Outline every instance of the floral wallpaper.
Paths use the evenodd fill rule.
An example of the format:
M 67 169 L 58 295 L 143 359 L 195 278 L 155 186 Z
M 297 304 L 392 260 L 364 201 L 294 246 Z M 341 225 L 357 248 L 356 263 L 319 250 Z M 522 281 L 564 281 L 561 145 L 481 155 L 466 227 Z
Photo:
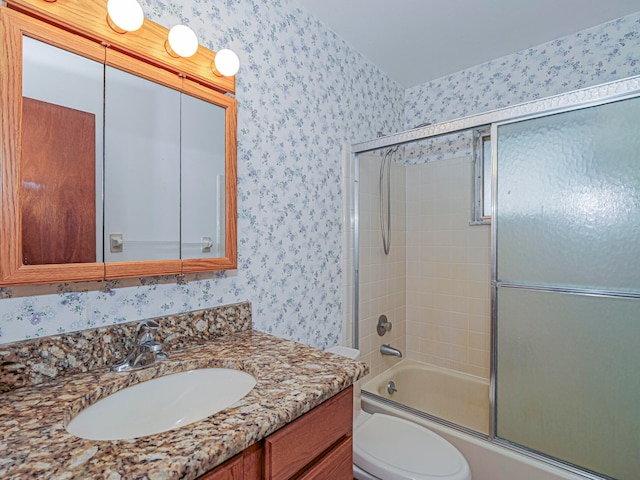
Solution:
M 238 121 L 238 270 L 226 273 L 28 287 L 0 288 L 0 343 L 249 300 L 252 304 L 254 328 L 322 348 L 339 343 L 342 337 L 341 146 L 374 138 L 377 131 L 392 132 L 402 131 L 403 89 L 292 0 L 140 0 L 147 17 L 169 28 L 178 22 L 192 26 L 202 44 L 215 51 L 224 48 L 234 49 L 241 59 L 241 69 L 237 77 Z
M 410 129 L 426 123 L 436 123 L 525 102 L 640 74 L 640 11 L 604 24 L 522 51 L 407 89 L 405 95 L 405 129 Z
M 0 288 L 0 343 L 249 300 L 253 305 L 254 328 L 322 348 L 339 343 L 342 335 L 342 290 L 344 259 L 341 244 L 341 148 L 344 142 L 353 143 L 375 138 L 377 132 L 393 133 L 422 123 L 445 120 L 640 73 L 640 13 L 403 91 L 399 86 L 312 16 L 299 8 L 295 0 L 141 0 L 147 17 L 169 28 L 178 22 L 191 25 L 204 45 L 214 50 L 229 47 L 239 54 L 242 66 L 237 78 L 238 122 L 238 231 L 239 269 L 231 272 L 185 276 L 9 288 Z
M 473 133 L 471 129 L 466 131 L 458 132 L 411 142 L 403 147 L 403 152 L 397 162 L 403 165 L 418 165 L 433 161 L 448 160 L 463 157 L 469 157 L 473 155 Z

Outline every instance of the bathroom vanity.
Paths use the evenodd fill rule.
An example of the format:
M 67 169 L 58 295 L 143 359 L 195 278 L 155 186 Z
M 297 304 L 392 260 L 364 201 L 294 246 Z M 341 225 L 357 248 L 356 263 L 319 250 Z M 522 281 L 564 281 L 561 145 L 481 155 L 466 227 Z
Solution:
M 262 479 L 275 480 L 295 478 L 307 480 L 316 479 L 352 479 L 352 419 L 353 387 L 349 387 L 342 392 L 258 443 L 253 445 L 215 469 L 199 478 L 206 480 L 257 480 Z
M 165 43 L 169 30 L 144 18 L 142 27 L 124 34 L 113 27 L 105 2 L 8 0 L 0 6 L 0 204 L 0 286 L 87 281 L 232 270 L 237 268 L 236 154 L 237 112 L 234 77 L 221 77 L 211 67 L 216 53 L 200 45 L 193 56 L 180 57 Z M 158 339 L 168 357 L 141 370 L 114 372 L 108 368 L 131 352 L 137 322 L 0 345 L 0 478 L 105 479 L 290 479 L 350 479 L 352 470 L 352 384 L 368 371 L 365 364 L 252 330 L 250 305 L 245 303 L 159 318 Z M 214 414 L 175 429 L 124 440 L 92 440 L 71 434 L 66 427 L 79 413 L 108 396 L 147 381 L 178 373 L 211 368 L 234 369 L 251 375 L 257 383 L 244 397 Z M 134 416 L 145 409 L 146 396 L 137 396 L 141 409 L 127 408 Z M 56 186 L 54 198 L 45 195 L 50 186 Z M 217 392 L 201 397 L 210 402 Z
M 156 319 L 160 325 L 158 332 L 168 358 L 148 368 L 126 373 L 111 372 L 108 367 L 129 349 L 135 323 L 118 325 L 0 346 L 0 383 L 4 391 L 0 396 L 1 459 L 0 478 L 63 478 L 67 479 L 110 478 L 194 479 L 200 477 L 210 480 L 267 479 L 334 479 L 351 478 L 352 384 L 369 371 L 365 364 L 290 341 L 252 330 L 250 304 L 244 303 Z M 78 413 L 99 400 L 124 388 L 158 377 L 191 370 L 217 367 L 236 369 L 251 374 L 257 382 L 254 388 L 241 400 L 214 415 L 173 430 L 129 440 L 88 440 L 71 435 L 65 427 Z

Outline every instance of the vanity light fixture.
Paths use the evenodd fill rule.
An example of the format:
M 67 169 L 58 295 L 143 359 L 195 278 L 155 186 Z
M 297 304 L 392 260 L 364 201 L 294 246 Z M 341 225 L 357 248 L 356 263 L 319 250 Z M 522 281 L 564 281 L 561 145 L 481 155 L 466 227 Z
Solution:
M 143 9 L 138 0 L 108 0 L 106 20 L 110 28 L 120 34 L 136 31 L 142 27 L 145 21 Z M 168 32 L 164 45 L 166 51 L 172 58 L 187 58 L 195 55 L 199 47 L 199 43 L 195 32 L 188 26 L 180 24 L 172 27 Z M 210 66 L 211 72 L 217 77 L 232 77 L 236 75 L 240 66 L 239 56 L 230 49 L 222 49 L 215 54 Z M 58 0 L 43 0 L 48 3 L 53 3 Z
M 108 0 L 107 5 L 107 23 L 112 29 L 118 33 L 123 33 L 136 31 L 143 25 L 144 19 L 143 9 L 137 0 Z
M 211 66 L 213 73 L 218 76 L 225 76 L 229 77 L 233 76 L 238 72 L 240 65 L 239 59 L 236 53 L 229 49 L 223 49 L 216 53 Z
M 185 25 L 176 25 L 169 30 L 167 41 L 165 43 L 165 47 L 168 53 L 175 58 L 180 57 L 190 57 L 194 55 L 198 48 L 198 41 L 195 32 L 189 27 Z

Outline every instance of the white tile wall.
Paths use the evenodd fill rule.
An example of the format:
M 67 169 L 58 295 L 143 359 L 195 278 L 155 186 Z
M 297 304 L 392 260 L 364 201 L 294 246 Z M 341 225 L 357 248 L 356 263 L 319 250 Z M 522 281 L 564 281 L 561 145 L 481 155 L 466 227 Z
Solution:
M 387 343 L 405 353 L 405 297 L 406 269 L 405 224 L 405 180 L 404 167 L 393 163 L 391 170 L 392 186 L 391 247 L 389 255 L 384 254 L 382 243 L 379 215 L 379 176 L 382 157 L 371 154 L 359 155 L 359 236 L 360 265 L 359 286 L 360 348 L 362 360 L 369 364 L 372 378 L 399 361 L 396 357 L 382 356 L 379 351 L 381 345 Z M 392 330 L 383 337 L 377 336 L 376 327 L 380 314 L 385 314 L 393 325 Z
M 472 158 L 465 157 L 409 166 L 392 165 L 392 248 L 389 256 L 384 256 L 380 232 L 378 183 L 381 158 L 372 154 L 359 156 L 360 344 L 362 359 L 370 365 L 372 377 L 397 362 L 397 358 L 380 355 L 379 348 L 384 343 L 389 343 L 403 352 L 409 358 L 488 378 L 489 374 L 490 342 L 490 226 L 469 226 L 472 202 Z M 383 312 L 393 324 L 392 332 L 380 338 L 375 329 L 378 318 Z
M 469 226 L 473 195 L 473 164 L 470 156 L 455 159 L 440 161 L 405 167 L 406 178 L 407 244 L 406 311 L 407 357 L 487 378 L 489 374 L 490 322 L 490 226 Z

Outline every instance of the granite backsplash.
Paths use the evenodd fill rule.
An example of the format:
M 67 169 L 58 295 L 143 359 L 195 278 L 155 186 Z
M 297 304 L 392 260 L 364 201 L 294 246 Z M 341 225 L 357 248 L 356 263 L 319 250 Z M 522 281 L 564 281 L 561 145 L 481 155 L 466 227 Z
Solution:
M 34 339 L 0 345 L 0 394 L 26 386 L 35 385 L 52 381 L 65 375 L 76 374 L 107 366 L 124 357 L 133 346 L 137 321 L 64 334 Z M 218 337 L 252 328 L 251 302 L 239 303 L 162 317 L 154 318 L 160 325 L 157 335 L 157 340 L 162 342 L 164 352 L 182 348 L 190 344 L 206 342 Z

